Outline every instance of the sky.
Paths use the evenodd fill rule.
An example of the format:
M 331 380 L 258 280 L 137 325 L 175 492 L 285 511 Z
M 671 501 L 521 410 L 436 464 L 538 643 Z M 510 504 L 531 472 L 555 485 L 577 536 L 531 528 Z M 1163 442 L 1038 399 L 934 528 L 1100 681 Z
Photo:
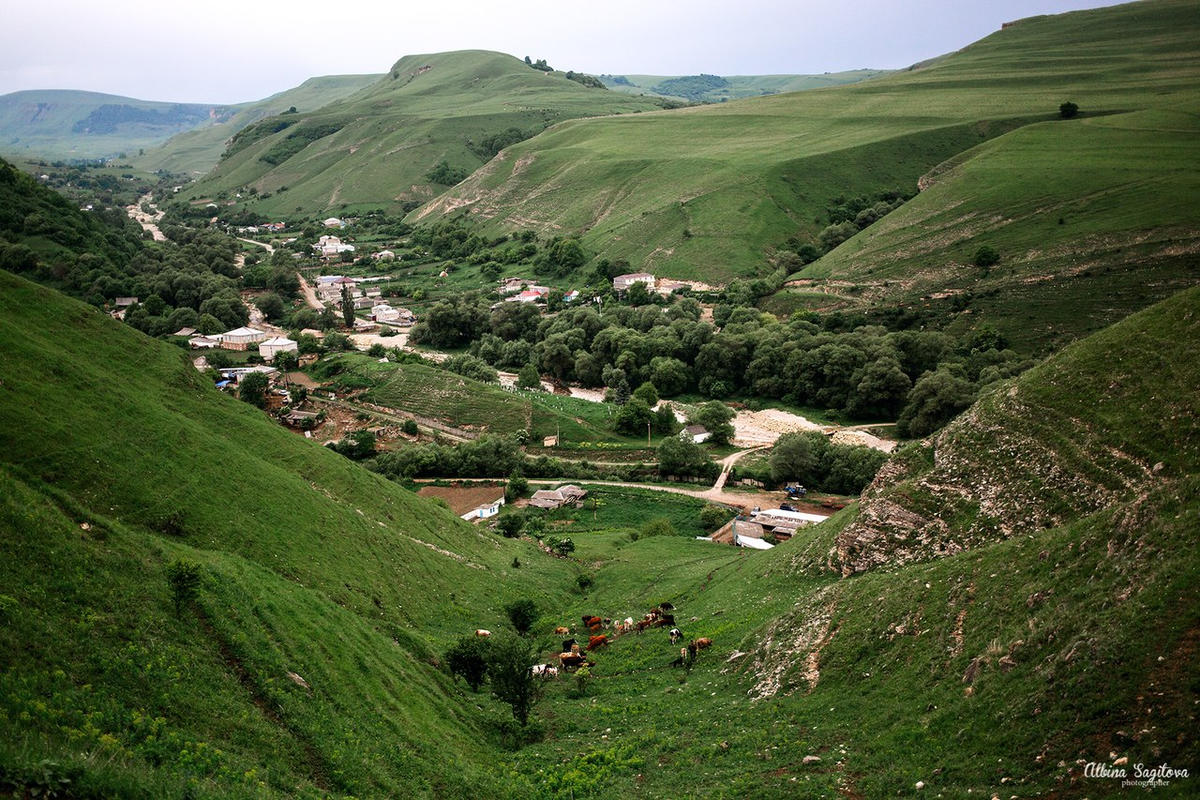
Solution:
M 596 3 L 536 0 L 402 0 L 341 2 L 308 0 L 214 0 L 153 3 L 122 0 L 17 0 L 0 12 L 7 34 L 0 56 L 0 94 L 27 89 L 80 89 L 159 101 L 231 104 L 258 100 L 319 75 L 384 73 L 402 56 L 480 48 L 546 60 L 553 68 L 591 73 L 673 75 L 706 73 L 721 75 L 812 74 L 864 68 L 896 69 L 961 48 L 999 29 L 1003 21 L 1114 4 L 1108 0 L 730 0 L 602 0 Z

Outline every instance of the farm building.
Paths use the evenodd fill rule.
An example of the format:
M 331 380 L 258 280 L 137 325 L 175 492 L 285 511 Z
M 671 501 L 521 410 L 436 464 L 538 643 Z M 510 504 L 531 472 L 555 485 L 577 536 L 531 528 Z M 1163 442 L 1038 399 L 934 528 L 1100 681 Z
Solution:
M 698 444 L 704 443 L 711 437 L 711 433 L 702 425 L 689 425 L 682 430 L 679 435 L 681 439 Z
M 259 354 L 265 361 L 269 362 L 273 361 L 276 355 L 281 352 L 285 352 L 298 353 L 298 346 L 297 342 L 285 337 L 274 337 L 263 341 L 259 345 Z
M 554 509 L 579 502 L 587 496 L 587 491 L 573 485 L 567 485 L 554 490 L 540 490 L 534 493 L 529 503 L 532 506 L 545 509 Z
M 266 333 L 249 327 L 241 327 L 224 333 L 217 337 L 225 349 L 242 351 L 250 349 L 251 345 L 258 344 L 268 337 Z
M 420 496 L 440 498 L 445 501 L 452 511 L 463 519 L 470 521 L 489 518 L 498 514 L 505 501 L 505 490 L 503 486 L 458 486 L 446 487 L 426 486 L 417 491 Z

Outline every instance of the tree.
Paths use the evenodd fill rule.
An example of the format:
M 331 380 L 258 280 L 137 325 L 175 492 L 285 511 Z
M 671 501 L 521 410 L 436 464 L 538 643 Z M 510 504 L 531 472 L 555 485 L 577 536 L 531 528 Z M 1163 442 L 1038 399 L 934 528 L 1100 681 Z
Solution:
M 987 245 L 983 245 L 974 253 L 973 262 L 976 266 L 986 269 L 998 263 L 1001 259 L 999 252 Z
M 505 538 L 517 538 L 520 534 L 525 522 L 525 516 L 519 512 L 512 512 L 498 519 L 496 526 Z
M 714 531 L 722 527 L 731 518 L 731 512 L 727 509 L 714 504 L 707 504 L 699 513 L 700 523 L 707 531 Z
M 776 442 L 768 459 L 772 480 L 779 482 L 795 481 L 809 485 L 816 485 L 820 479 L 820 468 L 825 450 L 828 448 L 828 442 L 822 434 L 813 432 L 783 434 Z
M 341 309 L 344 323 L 347 328 L 353 329 L 355 318 L 353 301 L 348 286 L 343 285 L 341 296 Z
M 712 441 L 719 444 L 729 444 L 735 434 L 735 430 L 731 422 L 735 415 L 733 410 L 723 403 L 713 400 L 702 405 L 694 411 L 689 420 L 692 424 L 698 424 L 703 426 L 710 432 Z
M 536 643 L 516 636 L 499 636 L 493 640 L 488 652 L 487 669 L 493 694 L 497 699 L 510 705 L 515 719 L 523 726 L 527 725 L 530 712 L 539 695 L 540 683 L 531 671 L 536 659 Z
M 524 637 L 532 628 L 539 616 L 535 602 L 527 597 L 506 605 L 505 610 L 516 632 Z
M 478 692 L 488 673 L 488 639 L 472 636 L 462 636 L 445 654 L 446 665 L 452 675 L 463 678 L 474 693 Z
M 197 599 L 200 582 L 200 566 L 187 560 L 177 559 L 168 565 L 167 572 L 168 582 L 171 588 L 174 601 L 176 614 L 180 613 L 182 606 Z
M 617 431 L 632 436 L 637 436 L 646 432 L 649 424 L 653 422 L 655 418 L 648 405 L 640 399 L 633 397 L 619 409 L 614 418 L 614 426 Z
M 509 478 L 505 493 L 506 501 L 510 503 L 523 496 L 528 492 L 529 486 L 528 480 L 515 471 Z
M 265 374 L 258 372 L 251 372 L 242 376 L 238 383 L 238 397 L 242 400 L 259 408 L 264 408 L 266 404 L 266 393 L 268 386 L 268 380 Z
M 527 363 L 518 371 L 517 387 L 527 389 L 536 389 L 541 387 L 540 376 L 535 365 L 531 363 Z
M 1063 103 L 1059 106 L 1060 116 L 1065 119 L 1073 118 L 1078 114 L 1079 110 L 1078 105 L 1070 101 L 1068 101 Z
M 704 451 L 693 442 L 683 440 L 677 437 L 669 437 L 661 442 L 656 450 L 660 474 L 685 476 L 690 475 L 700 475 L 707 471 L 712 463 Z
M 676 531 L 670 519 L 665 517 L 661 517 L 649 521 L 640 528 L 640 533 L 641 537 L 645 538 L 657 536 L 672 536 L 676 535 Z
M 917 438 L 929 435 L 940 428 L 972 404 L 976 394 L 975 386 L 969 381 L 944 368 L 933 372 L 927 372 L 916 382 L 909 396 L 909 401 L 901 413 L 897 423 L 897 432 L 900 436 Z
M 282 298 L 277 294 L 273 292 L 269 292 L 257 298 L 256 304 L 259 309 L 268 320 L 275 321 L 282 319 L 286 313 L 286 307 Z
M 633 398 L 638 399 L 645 403 L 649 407 L 654 407 L 659 401 L 659 394 L 654 384 L 648 381 L 642 383 L 633 393 Z
M 401 429 L 403 433 L 409 436 L 417 436 L 419 432 L 418 425 L 414 420 L 409 419 L 402 422 Z

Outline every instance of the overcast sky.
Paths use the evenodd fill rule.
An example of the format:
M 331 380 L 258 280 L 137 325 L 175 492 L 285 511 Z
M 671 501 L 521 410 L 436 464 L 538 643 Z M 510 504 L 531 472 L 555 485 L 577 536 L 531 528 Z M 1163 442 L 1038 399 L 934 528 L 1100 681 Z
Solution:
M 601 0 L 593 3 L 562 0 L 401 0 L 344 2 L 307 0 L 191 0 L 135 3 L 124 0 L 13 0 L 0 13 L 7 36 L 0 54 L 0 94 L 26 89 L 86 89 L 150 100 L 229 104 L 260 99 L 319 75 L 386 72 L 401 56 L 465 49 L 486 49 L 547 60 L 553 67 L 591 73 L 672 75 L 706 73 L 723 75 L 808 74 L 863 68 L 900 68 L 962 47 L 1000 28 L 1002 21 L 1114 4 L 1106 0 L 841 0 Z

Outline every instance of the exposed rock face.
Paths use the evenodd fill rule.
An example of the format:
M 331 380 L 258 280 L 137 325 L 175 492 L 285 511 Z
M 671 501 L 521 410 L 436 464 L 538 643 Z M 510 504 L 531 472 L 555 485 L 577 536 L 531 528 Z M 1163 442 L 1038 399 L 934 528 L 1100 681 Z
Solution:
M 858 517 L 846 526 L 837 539 L 835 565 L 845 576 L 884 564 L 895 565 L 949 555 L 980 545 L 1057 526 L 1135 497 L 1160 480 L 1151 463 L 1125 453 L 1106 434 L 1064 414 L 1044 400 L 1047 394 L 1021 391 L 1019 384 L 985 397 L 943 431 L 905 451 L 889 462 L 863 494 Z

